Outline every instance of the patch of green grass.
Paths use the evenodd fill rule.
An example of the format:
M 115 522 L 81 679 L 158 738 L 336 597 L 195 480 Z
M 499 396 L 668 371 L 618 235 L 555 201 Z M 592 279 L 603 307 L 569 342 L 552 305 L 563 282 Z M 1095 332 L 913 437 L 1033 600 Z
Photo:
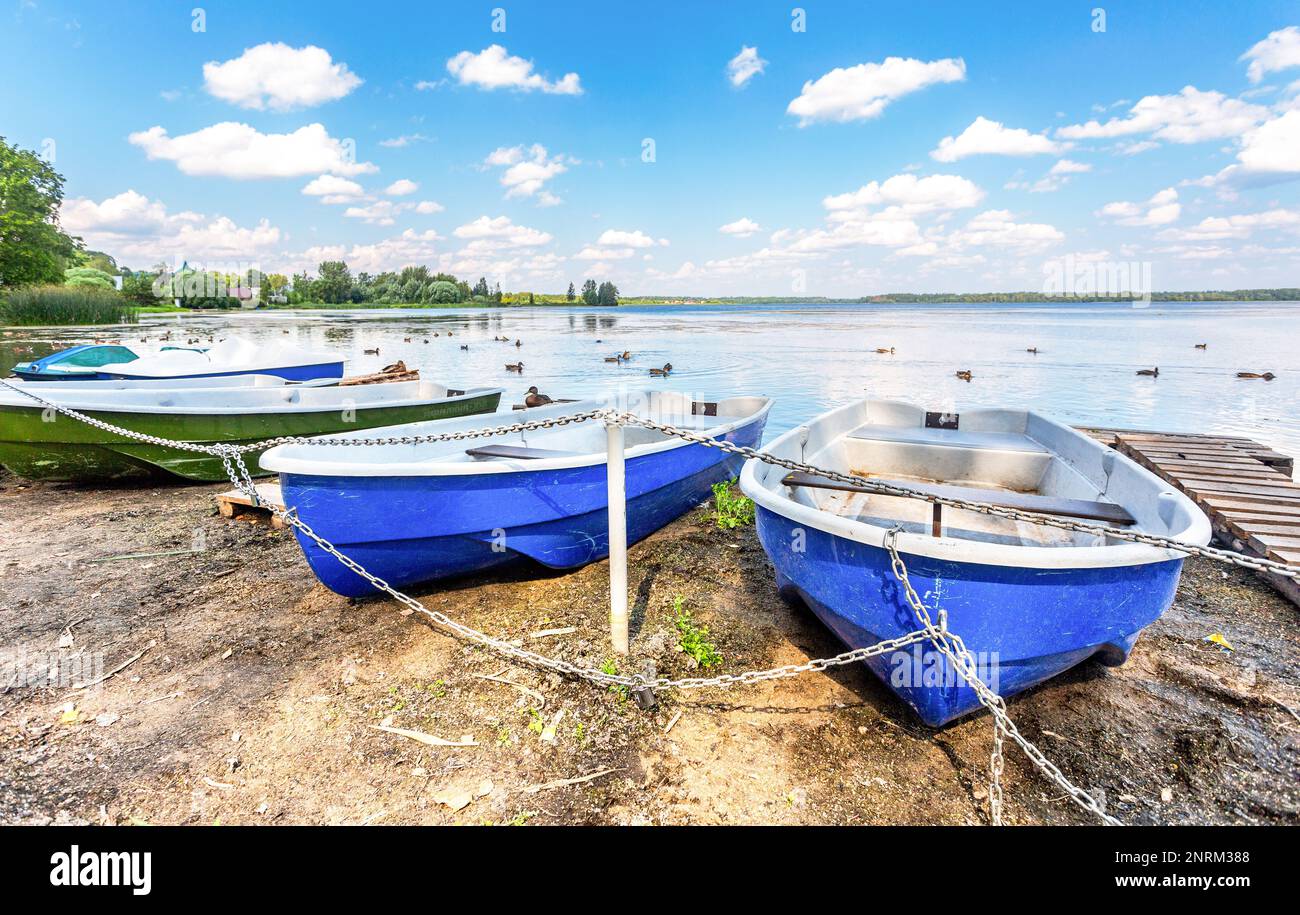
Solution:
M 629 697 L 629 689 L 624 685 L 614 684 L 609 687 L 609 691 L 617 696 L 620 702 L 626 702 Z M 612 676 L 620 674 L 615 659 L 608 659 L 601 665 L 600 669 L 602 672 Z
M 673 610 L 674 624 L 679 634 L 679 647 L 687 654 L 696 660 L 700 667 L 705 669 L 720 665 L 723 659 L 716 646 L 710 641 L 708 628 L 696 624 L 689 610 L 684 607 L 684 597 L 676 596 L 673 602 Z
M 529 718 L 528 729 L 531 731 L 540 735 L 544 729 L 544 722 L 543 717 L 540 712 L 536 707 L 531 706 L 525 711 Z
M 586 732 L 584 724 L 580 721 L 575 724 L 573 731 L 573 736 L 576 742 L 580 744 L 584 742 L 586 738 Z
M 719 529 L 731 530 L 738 527 L 752 525 L 755 520 L 755 510 L 753 501 L 733 488 L 737 481 L 733 480 L 721 481 L 712 486 L 715 508 L 714 520 Z
M 531 819 L 537 815 L 538 811 L 522 811 L 508 821 L 504 821 L 502 825 L 509 826 L 524 826 Z

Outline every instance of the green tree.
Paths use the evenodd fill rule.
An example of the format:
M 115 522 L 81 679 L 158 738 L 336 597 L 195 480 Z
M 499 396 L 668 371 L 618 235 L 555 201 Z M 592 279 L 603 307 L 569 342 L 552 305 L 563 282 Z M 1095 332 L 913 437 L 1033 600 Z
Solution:
M 318 266 L 318 277 L 313 284 L 313 291 L 321 302 L 333 304 L 344 303 L 351 301 L 353 282 L 349 269 L 344 261 L 325 261 Z
M 570 281 L 566 295 L 567 302 L 574 302 L 576 298 L 575 285 Z
M 597 293 L 597 303 L 602 306 L 616 306 L 618 303 L 618 297 L 619 293 L 617 288 L 611 281 L 607 281 L 600 284 Z
M 171 304 L 169 298 L 156 296 L 152 286 L 160 274 L 142 271 L 129 274 L 123 278 L 122 296 L 135 304 L 144 306 Z
M 429 285 L 428 292 L 428 301 L 441 304 L 458 302 L 458 291 L 455 283 L 444 280 L 436 280 Z
M 486 300 L 490 294 L 488 285 L 485 277 L 481 277 L 472 290 L 473 297 L 481 297 Z
M 582 291 L 582 298 L 585 304 L 589 305 L 594 305 L 598 304 L 599 298 L 597 285 L 594 280 L 589 279 L 585 281 Z
M 63 197 L 63 177 L 33 152 L 10 145 L 0 136 L 0 286 L 13 286 L 36 283 L 57 284 L 63 281 L 63 271 L 81 248 L 81 240 L 64 233 L 58 223 L 58 213 Z
M 84 287 L 88 286 L 110 290 L 115 290 L 115 286 L 111 275 L 99 269 L 87 266 L 80 266 L 70 268 L 64 271 L 65 285 L 70 286 Z

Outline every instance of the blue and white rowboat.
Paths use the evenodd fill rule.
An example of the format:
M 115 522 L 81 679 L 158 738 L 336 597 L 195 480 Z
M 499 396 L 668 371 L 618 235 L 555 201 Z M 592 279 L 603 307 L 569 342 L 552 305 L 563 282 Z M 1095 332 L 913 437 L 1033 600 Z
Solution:
M 642 391 L 621 397 L 618 403 L 589 400 L 537 408 L 520 413 L 479 416 L 366 430 L 332 438 L 383 438 L 502 427 L 501 434 L 462 441 L 412 445 L 388 444 L 356 448 L 299 444 L 274 447 L 260 459 L 262 468 L 280 473 L 284 504 L 340 551 L 395 587 L 475 572 L 523 556 L 556 570 L 581 566 L 608 556 L 606 431 L 599 419 L 523 433 L 505 431 L 510 425 L 612 406 L 751 448 L 759 445 L 772 400 L 754 395 L 706 403 L 672 392 Z M 628 543 L 639 541 L 705 500 L 716 482 L 736 476 L 741 458 L 637 426 L 625 427 Z M 299 532 L 298 540 L 317 578 L 337 593 L 355 597 L 376 593 L 374 587 Z
M 931 502 L 878 494 L 752 460 L 742 469 L 741 488 L 756 504 L 757 530 L 785 596 L 801 598 L 842 641 L 856 649 L 921 628 L 891 571 L 885 539 L 891 529 L 901 526 L 896 542 L 914 588 L 931 611 L 946 610 L 950 629 L 966 642 L 985 680 L 1003 697 L 1027 689 L 1093 656 L 1110 667 L 1125 662 L 1141 630 L 1162 615 L 1172 602 L 1183 563 L 1182 553 L 1085 532 L 1073 532 L 944 506 L 937 520 Z M 764 451 L 833 471 L 938 494 L 1171 537 L 1194 546 L 1207 544 L 1212 530 L 1204 514 L 1185 496 L 1131 460 L 1077 431 L 1029 411 L 992 409 L 940 415 L 903 403 L 865 400 L 834 409 L 776 439 Z M 872 670 L 931 726 L 940 726 L 979 707 L 977 696 L 928 643 L 868 661 Z
M 100 366 L 101 377 L 120 379 L 155 380 L 185 378 L 212 378 L 248 374 L 272 375 L 293 381 L 307 381 L 342 378 L 345 358 L 326 352 L 313 352 L 281 343 L 259 345 L 238 337 L 231 337 L 205 350 L 166 350 L 150 357 Z

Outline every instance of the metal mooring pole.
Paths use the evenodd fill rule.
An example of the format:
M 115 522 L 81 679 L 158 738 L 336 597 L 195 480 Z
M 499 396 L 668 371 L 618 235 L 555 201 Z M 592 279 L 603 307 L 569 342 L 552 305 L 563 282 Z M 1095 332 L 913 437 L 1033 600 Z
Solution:
M 624 429 L 620 423 L 610 422 L 607 426 L 607 486 L 610 592 L 610 619 L 613 648 L 616 654 L 625 655 L 629 652 L 629 627 L 627 561 L 627 544 Z

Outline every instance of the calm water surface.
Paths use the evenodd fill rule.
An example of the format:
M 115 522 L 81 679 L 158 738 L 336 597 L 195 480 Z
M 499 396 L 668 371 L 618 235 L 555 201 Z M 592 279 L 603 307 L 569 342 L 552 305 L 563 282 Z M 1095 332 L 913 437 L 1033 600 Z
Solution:
M 190 317 L 150 317 L 130 329 L 22 330 L 0 340 L 0 370 L 71 343 L 118 336 L 125 342 L 158 341 L 166 328 L 176 337 L 238 334 L 261 342 L 280 341 L 346 353 L 348 374 L 372 371 L 400 359 L 429 378 L 455 386 L 488 385 L 506 387 L 506 410 L 533 384 L 554 398 L 593 395 L 625 385 L 666 387 L 713 399 L 743 392 L 775 396 L 768 436 L 834 405 L 865 396 L 895 398 L 946 411 L 996 405 L 1030 408 L 1071 423 L 1247 435 L 1299 456 L 1300 303 L 1173 303 L 1136 309 L 1126 304 L 846 306 L 777 305 L 704 307 L 642 306 L 596 309 L 558 307 L 244 312 Z M 1237 380 L 1236 371 L 1276 372 L 1273 382 Z M 670 361 L 675 369 L 670 379 L 650 379 L 648 369 Z M 626 350 L 634 355 L 629 363 L 607 365 L 602 357 Z M 526 367 L 522 380 L 503 366 L 521 359 Z M 1157 366 L 1159 378 L 1138 377 L 1135 370 Z M 498 334 L 522 341 L 520 347 L 491 340 Z M 974 372 L 970 384 L 954 377 L 963 368 Z M 894 348 L 894 355 L 875 354 L 876 347 Z

